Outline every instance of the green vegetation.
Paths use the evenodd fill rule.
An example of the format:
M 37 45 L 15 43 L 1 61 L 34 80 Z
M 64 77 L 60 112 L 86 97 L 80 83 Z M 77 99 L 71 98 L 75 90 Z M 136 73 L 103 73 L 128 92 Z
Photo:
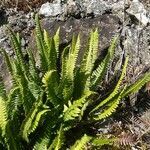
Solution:
M 36 15 L 36 41 L 40 59 L 40 66 L 38 67 L 34 57 L 32 51 L 28 50 L 26 55 L 30 58 L 28 62 L 24 60 L 24 55 L 21 49 L 21 41 L 19 35 L 16 35 L 10 30 L 12 42 L 16 59 L 10 58 L 3 48 L 1 51 L 6 61 L 8 69 L 12 77 L 12 89 L 7 93 L 1 78 L 0 85 L 0 141 L 2 149 L 15 150 L 25 150 L 29 149 L 40 150 L 57 150 L 62 149 L 81 150 L 85 148 L 86 144 L 90 142 L 95 146 L 102 146 L 106 144 L 114 144 L 117 140 L 117 138 L 107 138 L 107 136 L 97 137 L 96 135 L 90 134 L 85 128 L 81 132 L 80 137 L 74 136 L 73 141 L 68 141 L 71 134 L 72 129 L 76 129 L 80 126 L 85 124 L 88 125 L 98 122 L 103 121 L 112 115 L 116 110 L 121 100 L 130 94 L 136 92 L 148 81 L 150 81 L 150 73 L 145 74 L 143 77 L 131 85 L 122 85 L 122 81 L 125 75 L 128 62 L 128 58 L 125 60 L 120 77 L 115 87 L 108 97 L 101 101 L 96 98 L 100 95 L 97 91 L 98 86 L 100 86 L 105 76 L 107 69 L 109 66 L 110 62 L 113 58 L 115 47 L 119 36 L 114 37 L 104 59 L 95 66 L 95 62 L 98 58 L 98 30 L 91 31 L 88 46 L 83 57 L 81 64 L 77 66 L 77 61 L 80 48 L 80 33 L 77 38 L 73 35 L 72 43 L 65 48 L 61 54 L 59 50 L 59 28 L 54 37 L 49 37 L 47 32 L 42 30 L 39 22 L 38 15 Z

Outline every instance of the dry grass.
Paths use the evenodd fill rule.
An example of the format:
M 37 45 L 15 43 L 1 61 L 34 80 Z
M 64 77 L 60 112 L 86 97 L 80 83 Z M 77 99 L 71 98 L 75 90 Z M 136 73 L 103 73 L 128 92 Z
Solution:
M 0 0 L 0 4 L 2 7 L 9 8 L 16 8 L 18 10 L 28 11 L 39 7 L 44 3 L 47 2 L 51 2 L 54 0 Z

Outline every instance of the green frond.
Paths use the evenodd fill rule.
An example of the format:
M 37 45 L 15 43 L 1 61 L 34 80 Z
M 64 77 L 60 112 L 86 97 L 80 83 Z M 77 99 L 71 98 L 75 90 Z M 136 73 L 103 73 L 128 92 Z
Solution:
M 15 34 L 10 28 L 9 30 L 11 38 L 11 41 L 13 45 L 15 54 L 17 58 L 17 60 L 21 67 L 24 72 L 26 71 L 26 67 L 24 61 L 23 53 L 21 47 L 21 42 L 20 38 L 19 33 Z
M 44 45 L 45 49 L 44 47 L 45 56 L 47 60 L 48 70 L 56 70 L 57 66 L 57 62 L 59 50 L 59 30 L 57 31 L 55 36 L 53 37 L 55 38 L 50 38 L 50 37 L 47 31 L 45 29 L 43 35 L 44 40 L 42 42 L 45 46 Z
M 84 150 L 86 145 L 91 139 L 91 137 L 86 135 L 86 133 L 82 138 L 76 141 L 74 145 L 69 149 L 72 150 Z
M 75 78 L 74 93 L 79 93 L 77 94 L 73 94 L 76 95 L 81 95 L 87 90 L 91 90 L 89 89 L 90 87 L 90 76 L 92 72 L 94 65 L 96 58 L 97 60 L 98 54 L 98 31 L 97 28 L 94 32 L 92 31 L 91 30 L 89 45 L 84 56 L 83 60 L 81 64 L 80 69 L 78 69 L 75 75 Z M 77 97 L 79 96 L 74 96 Z
M 2 77 L 0 75 L 0 97 L 1 97 L 6 100 L 7 100 L 6 92 L 5 85 L 4 85 Z
M 12 61 L 4 49 L 0 49 L 2 52 L 5 59 L 5 64 L 6 62 L 9 73 L 13 76 L 13 70 Z
M 106 108 L 104 108 L 103 112 L 101 112 L 97 114 L 96 113 L 93 117 L 94 120 L 101 120 L 106 118 L 112 115 L 112 112 L 113 114 L 116 110 L 118 106 L 121 99 L 122 99 L 122 95 L 125 89 L 126 89 L 126 85 L 123 90 L 118 94 L 114 97 L 112 99 L 107 105 L 106 103 Z
M 53 141 L 52 143 L 48 149 L 49 150 L 60 150 L 60 149 L 64 143 L 65 138 L 64 140 L 65 137 L 64 136 L 63 126 L 61 125 L 56 137 Z
M 111 138 L 103 137 L 97 138 L 99 137 L 93 137 L 93 139 L 91 141 L 92 145 L 96 146 L 97 147 L 105 145 L 113 145 L 116 140 L 116 138 Z
M 54 40 L 55 48 L 57 55 L 57 59 L 59 55 L 59 43 L 60 39 L 59 38 L 60 28 L 58 28 L 58 30 L 57 30 L 55 35 L 54 36 Z
M 98 28 L 96 28 L 96 29 L 93 33 L 93 37 L 92 50 L 92 65 L 93 63 L 92 69 L 93 67 L 95 62 L 98 56 L 98 52 L 99 40 Z
M 66 121 L 73 120 L 77 118 L 81 118 L 81 116 L 83 113 L 83 109 L 82 109 L 85 104 L 88 100 L 88 97 L 92 95 L 94 92 L 90 91 L 87 91 L 84 96 L 83 96 L 79 99 L 75 100 L 72 104 L 70 103 L 69 102 L 69 106 L 66 106 L 65 104 L 64 109 L 64 119 L 65 123 Z
M 46 117 L 45 115 L 44 120 L 45 120 L 40 131 L 39 136 L 37 136 L 36 142 L 34 146 L 35 150 L 42 150 L 42 148 L 44 149 L 45 147 L 48 148 L 50 143 L 52 143 L 53 139 L 54 141 L 54 136 L 56 136 L 56 132 L 58 129 L 58 125 L 60 128 L 61 121 L 59 121 L 63 119 L 59 118 L 60 114 L 58 113 L 59 109 L 58 107 L 54 107 L 56 108 L 52 108 L 50 112 L 47 112 Z
M 66 75 L 67 69 L 68 69 L 66 63 L 67 65 L 67 60 L 70 47 L 71 46 L 68 46 L 64 48 L 61 59 L 62 60 L 61 64 L 62 62 L 61 70 L 62 68 L 61 73 L 61 79 L 64 79 Z
M 67 70 L 67 65 L 66 67 L 67 62 L 66 64 L 67 60 L 70 47 L 68 46 L 66 47 L 65 47 L 62 53 L 61 58 L 61 73 L 59 86 L 57 90 L 57 94 L 61 99 L 63 97 L 63 93 L 62 92 L 64 88 L 65 82 L 64 84 Z
M 42 111 L 38 112 L 34 120 L 33 120 L 29 131 L 28 134 L 30 134 L 35 131 L 39 123 L 41 118 L 46 112 L 51 111 L 47 109 L 43 110 L 40 110 Z
M 97 47 L 98 49 L 97 44 L 99 44 L 95 42 L 98 42 L 98 38 L 96 32 L 97 34 L 97 31 L 93 32 L 94 31 L 91 31 L 89 45 L 88 53 L 86 55 L 88 56 L 85 57 L 83 62 L 86 64 L 82 65 L 85 67 L 85 70 L 87 74 L 90 74 L 91 73 L 95 62 L 94 61 L 93 59 L 92 61 L 93 58 L 96 59 L 97 56 L 94 56 L 97 54 L 98 50 Z
M 6 128 L 8 120 L 7 108 L 6 103 L 2 97 L 0 97 L 0 128 L 2 132 L 2 136 L 3 136 L 7 133 L 4 132 L 6 132 Z
M 50 52 L 51 46 L 51 42 L 50 37 L 47 31 L 44 29 L 43 35 L 44 37 L 44 41 L 46 45 L 47 49 L 46 50 L 48 51 L 44 52 L 48 55 Z
M 36 99 L 33 94 L 31 90 L 30 89 L 29 82 L 26 76 L 25 76 L 21 74 L 22 75 L 18 75 L 17 78 L 17 82 L 20 89 L 21 99 L 22 97 L 22 102 L 25 112 L 25 114 L 27 114 L 31 108 L 33 104 L 36 100 Z
M 34 146 L 33 150 L 47 150 L 47 146 L 49 142 L 49 139 L 47 138 L 44 139 L 44 138 L 39 142 L 37 142 Z
M 13 119 L 15 114 L 18 110 L 18 109 L 22 104 L 22 99 L 20 93 L 20 88 L 18 87 L 13 87 L 15 88 L 11 89 L 8 95 L 8 97 L 7 106 L 9 119 Z
M 40 83 L 40 79 L 38 73 L 37 66 L 36 68 L 36 63 L 35 59 L 31 50 L 29 48 L 28 52 L 29 60 L 29 65 L 30 75 L 32 76 L 32 80 L 33 80 L 37 83 L 39 84 Z
M 63 96 L 64 100 L 69 100 L 71 97 L 73 92 L 74 82 L 74 76 L 76 63 L 78 55 L 80 48 L 80 35 L 78 35 L 76 43 L 74 40 L 76 39 L 73 39 L 71 48 L 70 48 L 67 58 L 65 62 L 66 63 L 65 67 L 66 65 L 66 70 L 64 78 L 63 77 L 62 81 L 64 85 L 63 88 L 64 86 L 63 91 Z
M 150 81 L 150 73 L 146 73 L 143 75 L 144 76 L 139 79 L 134 83 L 126 88 L 126 89 L 122 95 L 122 97 L 125 97 L 132 93 L 136 93 L 138 90 L 142 88 L 142 86 L 143 86 L 148 82 Z
M 6 146 L 8 150 L 20 150 L 21 148 L 21 143 L 22 142 L 18 141 L 17 137 L 14 137 L 14 133 L 12 131 L 11 127 L 11 123 L 14 123 L 9 121 L 8 122 L 6 127 L 5 142 Z
M 38 14 L 37 13 L 35 17 L 36 29 L 35 27 L 36 32 L 35 34 L 36 42 L 40 57 L 41 64 L 41 68 L 43 69 L 42 71 L 44 72 L 48 70 L 48 61 L 46 53 L 47 52 L 47 48 L 45 44 L 43 32 L 41 28 Z
M 122 72 L 120 77 L 117 83 L 117 84 L 114 89 L 112 93 L 104 100 L 94 108 L 91 112 L 91 113 L 97 110 L 101 107 L 103 106 L 108 102 L 114 97 L 115 97 L 116 93 L 117 95 L 118 93 L 119 92 L 121 83 L 126 73 L 126 70 L 128 62 L 128 57 L 127 57 L 123 66 Z
M 49 50 L 48 59 L 48 69 L 51 70 L 56 70 L 57 68 L 57 53 L 55 47 L 55 43 L 54 38 L 51 38 L 50 41 L 50 46 L 51 46 Z
M 27 115 L 21 126 L 21 131 L 20 131 L 22 138 L 28 142 L 29 142 L 29 141 L 28 137 L 31 132 L 34 131 L 37 126 L 38 123 L 36 119 L 39 119 L 37 120 L 39 120 L 42 114 L 37 118 L 36 117 L 38 112 L 41 110 L 39 110 L 41 106 L 41 99 L 40 97 L 38 101 L 34 103 L 33 107 L 31 108 L 29 113 Z
M 42 77 L 42 81 L 45 87 L 47 88 L 45 89 L 47 94 L 47 99 L 55 106 L 56 106 L 61 103 L 60 102 L 60 101 L 56 94 L 56 91 L 58 87 L 58 79 L 57 72 L 56 70 L 53 70 L 46 72 L 43 78 Z
M 93 71 L 91 77 L 91 82 L 90 80 L 91 84 L 91 88 L 95 90 L 96 90 L 97 86 L 102 80 L 107 70 L 109 64 L 113 57 L 114 53 L 114 52 L 118 38 L 118 36 L 115 36 L 112 41 L 110 47 L 109 46 L 108 52 L 106 56 L 97 68 L 97 69 Z

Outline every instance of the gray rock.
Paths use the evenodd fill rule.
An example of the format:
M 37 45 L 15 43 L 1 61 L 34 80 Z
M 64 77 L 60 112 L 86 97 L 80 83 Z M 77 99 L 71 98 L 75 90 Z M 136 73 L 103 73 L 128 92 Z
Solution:
M 150 22 L 150 18 L 147 17 L 147 12 L 145 8 L 144 9 L 144 5 L 137 0 L 133 0 L 129 9 L 126 10 L 128 14 L 129 13 L 131 15 L 135 16 L 139 22 L 140 22 L 145 26 Z
M 48 2 L 42 5 L 39 11 L 39 14 L 44 16 L 47 17 L 55 17 L 63 13 L 64 11 L 60 1 L 56 1 L 52 3 L 50 3 Z
M 60 34 L 61 44 L 68 43 L 71 41 L 72 37 L 73 34 L 77 35 L 80 31 L 81 35 L 81 39 L 82 45 L 86 46 L 86 41 L 88 38 L 89 32 L 92 30 L 90 29 L 99 28 L 100 37 L 101 41 L 100 48 L 101 50 L 107 48 L 112 37 L 114 35 L 118 32 L 118 29 L 120 25 L 118 24 L 119 20 L 118 17 L 116 17 L 112 15 L 103 15 L 92 19 L 88 18 L 79 19 L 71 18 L 64 22 L 62 21 L 50 21 L 49 19 L 45 19 L 41 21 L 41 22 L 46 30 L 50 32 L 51 35 L 54 35 L 59 26 L 61 30 Z
M 87 45 L 88 37 L 91 30 L 92 29 L 98 28 L 99 30 L 100 43 L 99 44 L 99 50 L 101 57 L 105 52 L 106 54 L 106 49 L 107 49 L 113 36 L 118 32 L 118 29 L 120 26 L 118 22 L 119 22 L 119 18 L 112 15 L 103 15 L 92 19 L 88 18 L 79 19 L 71 18 L 64 22 L 65 21 L 53 21 L 49 19 L 45 19 L 41 20 L 42 26 L 49 32 L 51 36 L 53 36 L 58 28 L 59 26 L 60 28 L 60 42 L 61 52 L 62 50 L 67 43 L 68 45 L 71 41 L 72 37 L 73 34 L 77 35 L 80 31 L 81 35 L 81 51 L 80 56 L 82 56 L 84 50 Z M 33 50 L 37 49 L 35 47 L 35 41 L 34 37 L 31 37 L 30 44 L 30 45 Z
M 64 5 L 65 7 L 65 16 L 72 16 L 76 18 L 83 17 L 84 17 L 83 11 L 84 13 L 83 9 L 84 11 L 83 6 L 84 5 L 80 5 L 82 4 L 77 1 L 72 0 L 68 0 L 66 5 Z
M 92 13 L 96 16 L 104 14 L 106 11 L 110 9 L 110 6 L 107 4 L 108 3 L 102 0 L 87 0 L 84 2 L 84 6 L 86 9 L 86 14 L 92 14 Z

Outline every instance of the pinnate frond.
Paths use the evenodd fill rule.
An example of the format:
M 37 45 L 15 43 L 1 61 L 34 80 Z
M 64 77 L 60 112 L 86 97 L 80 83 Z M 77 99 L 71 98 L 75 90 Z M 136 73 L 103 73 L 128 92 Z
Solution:
M 93 109 L 91 113 L 97 110 L 101 107 L 103 106 L 108 102 L 114 97 L 115 97 L 116 93 L 117 95 L 118 93 L 119 92 L 122 81 L 126 73 L 127 65 L 128 61 L 128 57 L 127 57 L 123 66 L 122 72 L 120 77 L 117 83 L 117 84 L 114 89 L 112 93 L 104 100 Z
M 126 87 L 126 85 L 123 90 L 118 94 L 114 97 L 112 99 L 107 105 L 106 103 L 106 108 L 104 108 L 103 112 L 99 112 L 101 113 L 95 115 L 93 118 L 95 120 L 101 120 L 106 118 L 110 116 L 111 114 L 112 116 L 112 112 L 113 114 L 116 110 L 122 97 L 122 95 Z
M 99 65 L 96 70 L 93 71 L 91 77 L 91 88 L 95 90 L 96 90 L 98 83 L 99 85 L 102 80 L 106 72 L 110 62 L 112 60 L 114 53 L 114 52 L 118 38 L 118 36 L 115 36 L 112 41 L 110 46 L 108 50 L 108 52 L 104 59 L 103 60 Z
M 127 87 L 122 96 L 125 97 L 132 93 L 136 93 L 138 90 L 142 88 L 142 86 L 144 86 L 149 80 L 150 82 L 150 73 L 147 73 L 143 75 L 144 76 L 139 79 L 134 83 Z
M 64 121 L 74 120 L 76 118 L 82 117 L 81 116 L 83 112 L 82 113 L 82 108 L 87 101 L 88 101 L 88 97 L 92 95 L 94 92 L 89 91 L 88 90 L 86 94 L 85 92 L 85 95 L 81 97 L 82 98 L 75 100 L 71 105 L 71 103 L 70 101 L 68 108 L 65 104 L 64 115 Z
M 48 111 L 49 110 L 41 110 L 42 105 L 41 100 L 41 98 L 38 98 L 40 99 L 36 102 L 35 103 L 30 111 L 27 115 L 25 119 L 22 124 L 21 129 L 21 135 L 25 141 L 26 140 L 28 143 L 29 141 L 28 137 L 30 133 L 34 131 L 38 125 L 39 122 L 42 115 Z
M 69 149 L 71 150 L 84 150 L 86 145 L 91 139 L 91 137 L 85 134 L 82 138 L 81 136 L 81 139 L 77 140 L 74 145 Z
M 64 136 L 63 126 L 61 125 L 56 137 L 53 141 L 49 148 L 47 149 L 50 150 L 59 150 L 62 146 L 64 142 L 65 138 L 64 140 L 65 137 Z
M 56 94 L 56 90 L 58 87 L 58 79 L 57 72 L 56 70 L 53 70 L 46 72 L 42 80 L 42 83 L 43 81 L 45 87 L 47 88 L 45 89 L 47 94 L 47 99 L 55 106 L 57 106 L 59 103 L 59 99 Z
M 97 147 L 105 145 L 113 145 L 113 144 L 116 140 L 118 138 L 114 138 L 102 137 L 93 137 L 91 142 L 92 144 L 93 145 Z
M 0 128 L 2 132 L 2 136 L 4 136 L 6 131 L 7 121 L 8 123 L 8 118 L 7 109 L 6 102 L 1 96 L 0 98 Z

